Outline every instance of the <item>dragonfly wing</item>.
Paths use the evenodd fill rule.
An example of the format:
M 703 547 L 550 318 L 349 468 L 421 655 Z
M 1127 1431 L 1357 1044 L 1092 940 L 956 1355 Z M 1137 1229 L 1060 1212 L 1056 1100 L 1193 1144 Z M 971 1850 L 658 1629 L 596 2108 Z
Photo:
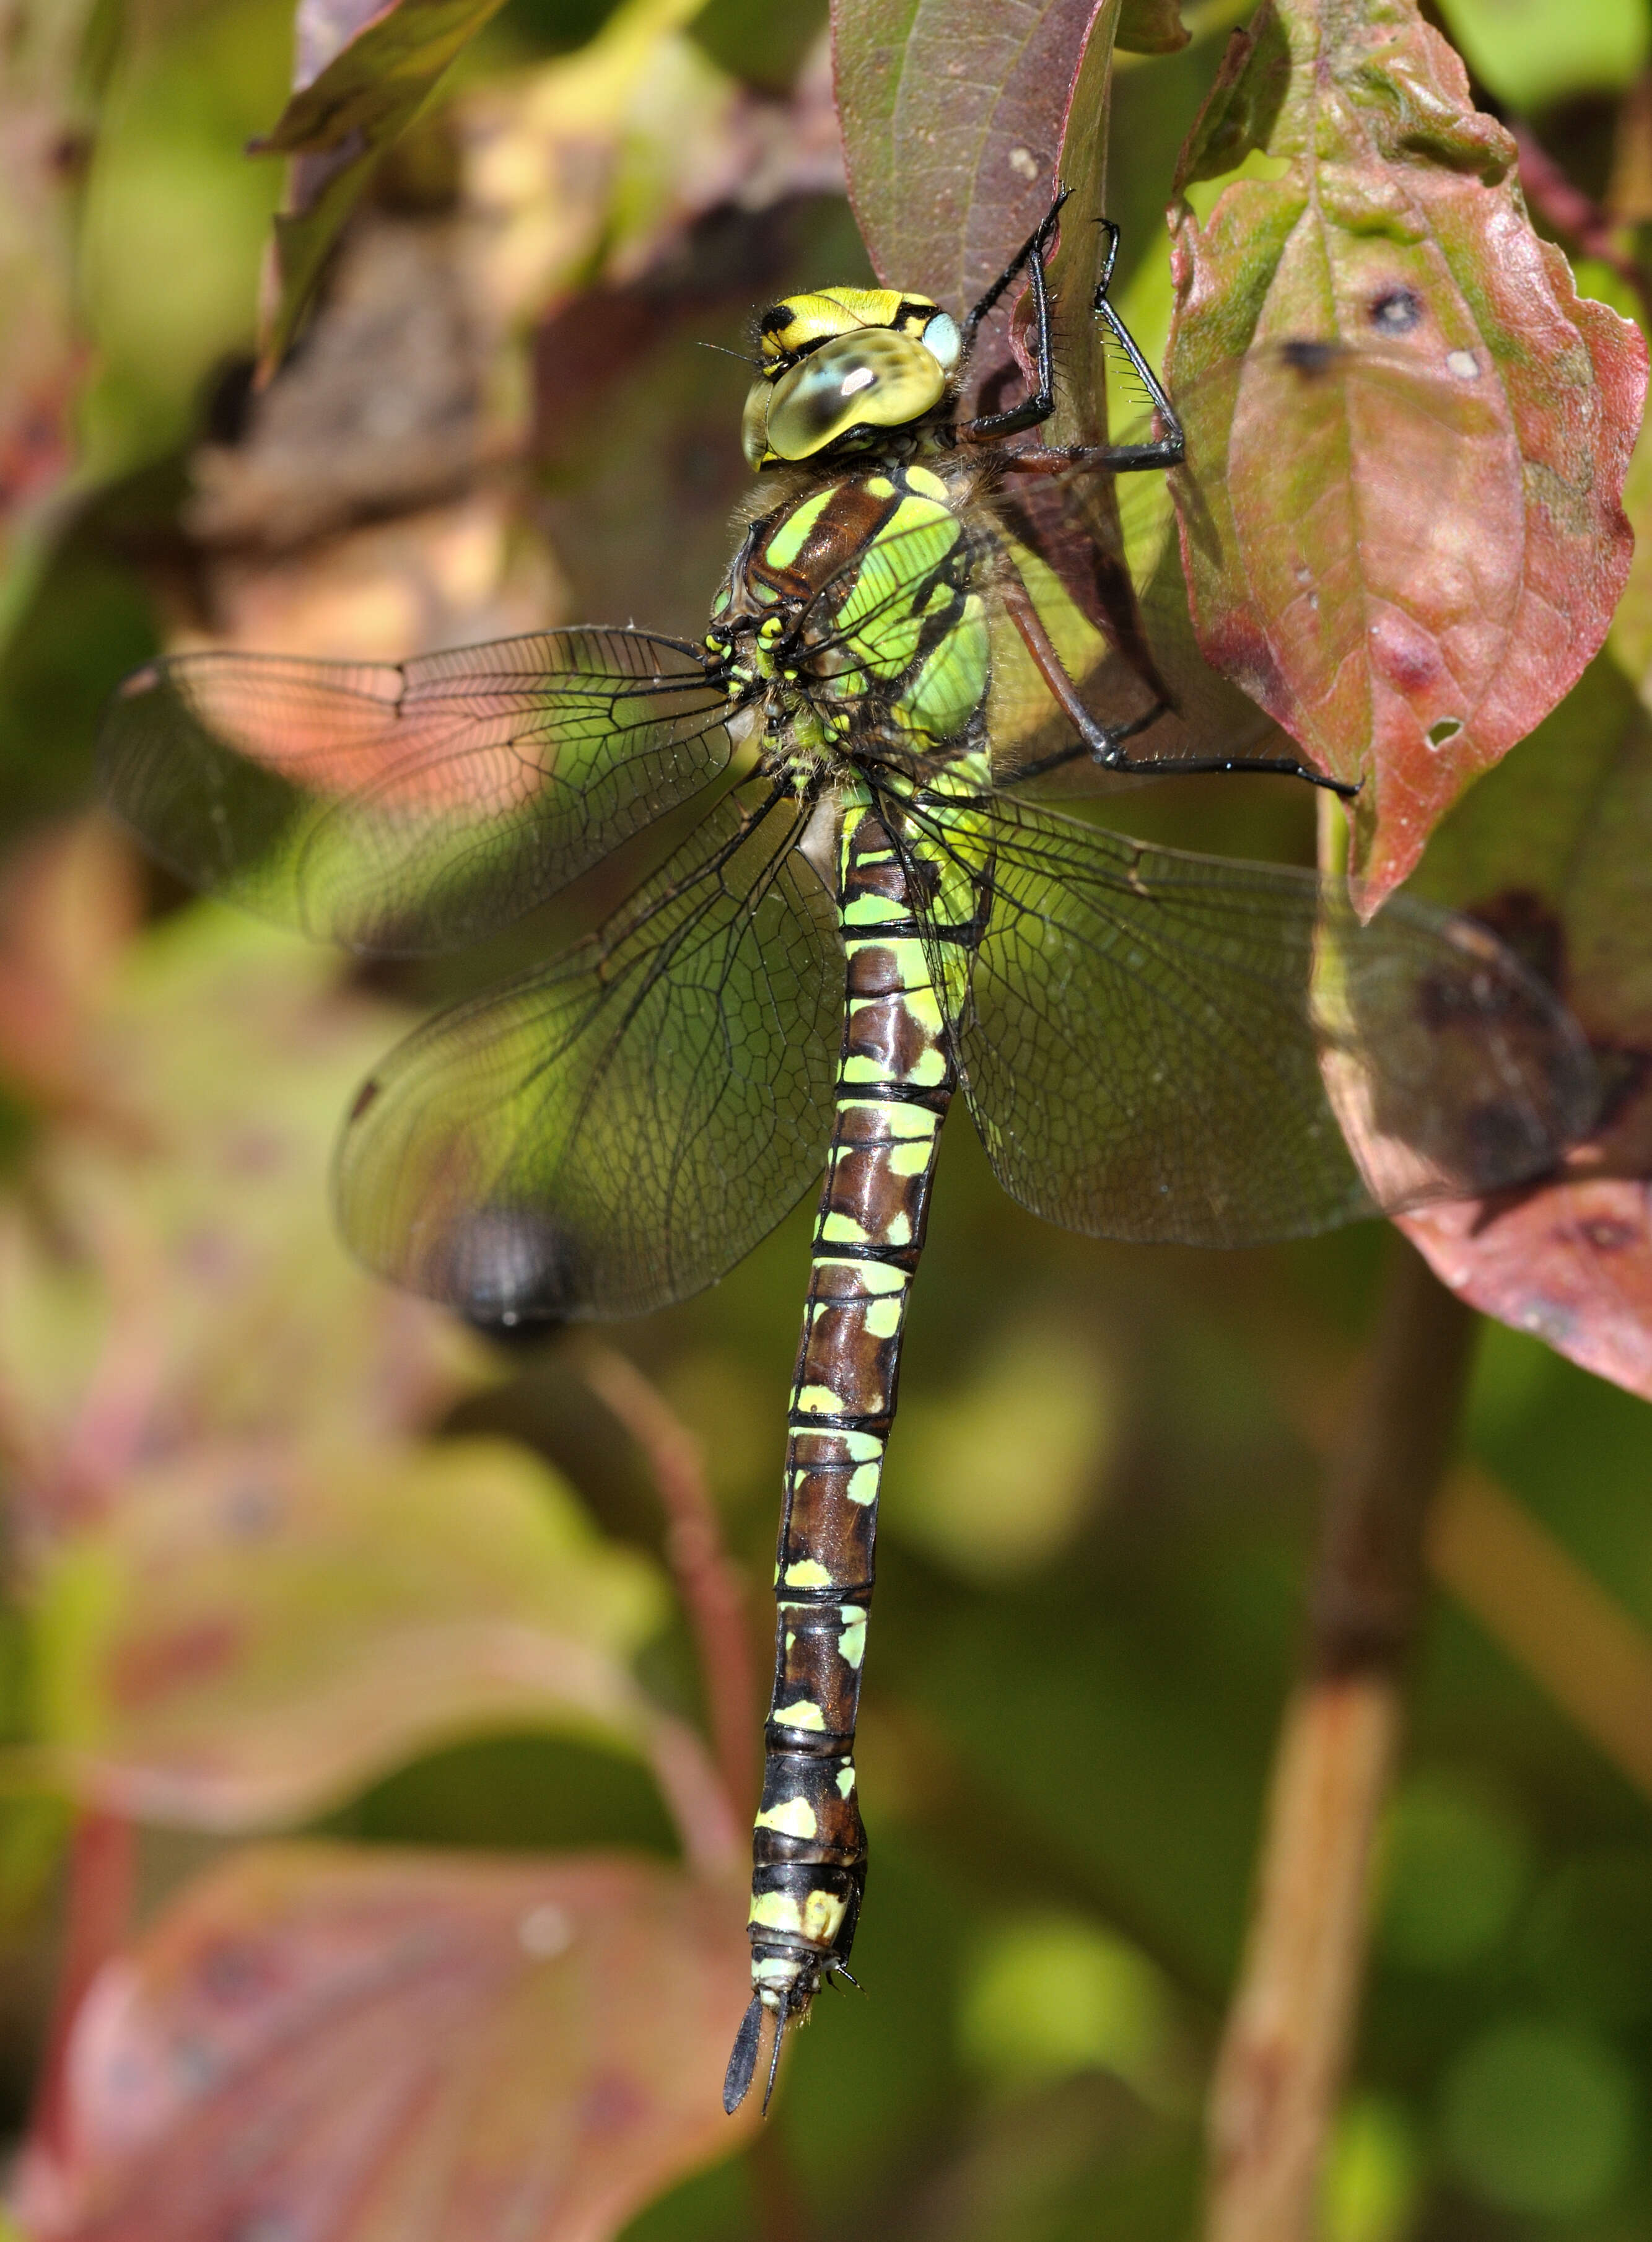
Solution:
M 223 653 L 187 654 L 155 661 L 129 680 L 108 708 L 100 742 L 102 784 L 111 808 L 184 879 L 313 936 L 359 950 L 402 955 L 459 946 L 509 923 L 707 782 L 728 762 L 727 700 L 693 652 L 638 630 L 558 630 L 384 666 Z
M 962 845 L 986 912 L 960 1037 L 964 1087 L 994 1169 L 1007 1191 L 1034 1212 L 1073 1230 L 1116 1238 L 1232 1246 L 1313 1233 L 1372 1212 L 1483 1191 L 1541 1173 L 1588 1127 L 1597 1099 L 1593 1065 L 1576 1025 L 1550 991 L 1482 929 L 1400 897 L 1367 927 L 1313 874 L 1153 849 L 1050 811 L 997 796 L 982 804 Z
M 440 1014 L 393 1051 L 361 1091 L 339 1147 L 335 1189 L 341 1229 L 353 1251 L 373 1271 L 485 1322 L 638 1314 L 688 1296 L 727 1272 L 787 1212 L 822 1166 L 829 1139 L 843 968 L 831 900 L 796 847 L 802 822 L 795 804 L 726 797 L 617 919 L 588 941 L 510 984 Z

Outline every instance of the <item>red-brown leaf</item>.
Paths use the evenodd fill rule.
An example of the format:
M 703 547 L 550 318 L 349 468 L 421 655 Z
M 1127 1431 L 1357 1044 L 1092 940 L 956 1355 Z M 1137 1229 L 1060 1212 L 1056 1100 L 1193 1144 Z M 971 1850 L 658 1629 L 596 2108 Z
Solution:
M 661 2188 L 735 2145 L 757 2111 L 731 2125 L 721 2109 L 721 2075 L 744 1996 L 746 1952 L 739 1894 L 665 1867 L 608 1856 L 531 1865 L 309 1844 L 249 1849 L 199 1883 L 96 1982 L 77 2022 L 69 2053 L 61 2158 L 30 2152 L 17 2194 L 31 2242 L 212 2242 L 257 2234 L 317 2242 L 401 2242 L 415 2235 L 460 2242 L 604 2242 Z
M 1511 136 L 1473 107 L 1461 62 L 1410 6 L 1318 10 L 1310 0 L 1279 0 L 1236 44 L 1184 156 L 1180 186 L 1200 191 L 1176 215 L 1177 313 L 1168 360 L 1172 388 L 1189 403 L 1191 472 L 1181 495 L 1184 556 L 1203 646 L 1216 667 L 1238 678 L 1328 772 L 1365 783 L 1354 815 L 1353 867 L 1371 909 L 1414 868 L 1431 829 L 1458 795 L 1558 702 L 1603 641 L 1632 547 L 1620 494 L 1645 390 L 1646 351 L 1637 331 L 1603 305 L 1577 299 L 1564 258 L 1530 229 L 1519 193 Z M 1341 352 L 1294 363 L 1276 352 L 1306 339 Z
M 954 310 L 973 304 L 1044 215 L 1051 200 L 1070 97 L 1093 23 L 1113 10 L 1109 0 L 834 0 L 832 14 L 839 103 L 852 203 L 876 270 L 887 285 L 925 292 Z
M 1558 984 L 1595 1047 L 1607 1094 L 1602 1121 L 1590 1141 L 1572 1153 L 1560 1179 L 1481 1201 L 1441 1205 L 1404 1218 L 1403 1226 L 1446 1283 L 1478 1308 L 1538 1337 L 1584 1366 L 1652 1400 L 1652 723 L 1610 661 L 1602 659 L 1548 722 L 1481 785 L 1440 828 L 1415 882 L 1417 891 L 1477 913 Z

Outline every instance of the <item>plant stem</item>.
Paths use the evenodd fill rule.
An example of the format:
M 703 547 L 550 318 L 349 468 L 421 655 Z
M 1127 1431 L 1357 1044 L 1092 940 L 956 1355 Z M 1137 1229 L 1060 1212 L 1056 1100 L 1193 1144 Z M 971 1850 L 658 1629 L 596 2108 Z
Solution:
M 748 1817 L 755 1809 L 759 1718 L 755 1669 L 742 1585 L 723 1547 L 720 1522 L 707 1487 L 698 1443 L 654 1386 L 626 1355 L 601 1343 L 584 1341 L 576 1353 L 581 1375 L 646 1455 L 668 1520 L 667 1553 L 695 1633 L 702 1668 L 715 1753 L 722 1783 L 735 1813 Z
M 1373 1840 L 1395 1763 L 1401 1727 L 1403 1673 L 1422 1603 L 1426 1514 L 1443 1476 L 1471 1358 L 1476 1319 L 1395 1232 L 1362 1395 L 1329 1479 L 1304 1669 L 1286 1708 L 1273 1772 L 1251 1932 L 1214 2076 L 1208 2120 L 1211 2177 L 1205 2242 L 1306 2242 L 1313 2232 L 1325 2141 L 1346 2071 L 1365 1958 Z

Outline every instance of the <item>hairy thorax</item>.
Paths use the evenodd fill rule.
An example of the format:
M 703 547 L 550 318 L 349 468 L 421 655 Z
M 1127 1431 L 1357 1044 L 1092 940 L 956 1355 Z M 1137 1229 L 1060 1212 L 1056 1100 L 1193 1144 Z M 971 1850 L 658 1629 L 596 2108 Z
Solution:
M 989 641 L 983 600 L 971 578 L 978 541 L 968 525 L 977 477 L 947 479 L 923 464 L 884 460 L 853 473 L 802 484 L 750 526 L 715 604 L 708 644 L 728 655 L 731 681 L 742 701 L 730 730 L 756 748 L 762 765 L 810 794 L 848 768 L 874 764 L 892 776 L 966 745 L 978 726 L 989 676 Z

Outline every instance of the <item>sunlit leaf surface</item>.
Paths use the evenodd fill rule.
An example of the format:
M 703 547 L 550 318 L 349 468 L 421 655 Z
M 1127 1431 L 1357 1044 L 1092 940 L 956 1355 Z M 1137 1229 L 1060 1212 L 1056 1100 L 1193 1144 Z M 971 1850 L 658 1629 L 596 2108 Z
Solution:
M 332 1233 L 325 1193 L 328 1151 L 352 1088 L 406 1017 L 389 1006 L 336 990 L 336 965 L 322 953 L 229 915 L 204 910 L 178 914 L 120 954 L 114 947 L 128 863 L 107 836 L 71 840 L 13 885 L 0 934 L 0 1073 L 49 1100 L 62 1119 L 30 1157 L 27 1191 L 0 1198 L 0 1379 L 17 1397 L 12 1433 L 30 1452 L 21 1494 L 41 1513 L 85 1514 L 115 1500 L 133 1462 L 185 1455 L 200 1440 L 286 1440 L 300 1419 L 310 1438 L 348 1444 L 406 1433 L 485 1375 L 478 1350 L 438 1313 L 376 1285 L 353 1268 Z
M 81 1796 L 151 1818 L 225 1829 L 267 1825 L 313 1814 L 421 1749 L 491 1725 L 573 1726 L 632 1751 L 648 1742 L 652 1717 L 628 1671 L 628 1656 L 663 1618 L 661 1589 L 642 1559 L 598 1541 L 563 1482 L 528 1453 L 497 1441 L 463 1440 L 422 1447 L 203 1447 L 171 1466 L 133 1473 L 105 1520 L 57 1544 L 45 1560 L 34 1607 L 37 1686 L 50 1765 Z
M 1190 402 L 1190 470 L 1181 498 L 1184 551 L 1201 643 L 1217 667 L 1239 678 L 1326 770 L 1364 785 L 1355 812 L 1355 867 L 1372 906 L 1414 867 L 1433 825 L 1460 792 L 1555 704 L 1602 641 L 1628 564 L 1630 538 L 1619 499 L 1644 389 L 1646 352 L 1636 331 L 1604 306 L 1577 299 L 1564 258 L 1530 229 L 1518 191 L 1512 138 L 1472 104 L 1461 62 L 1409 9 L 1374 21 L 1288 0 L 1234 46 L 1183 162 L 1170 386 Z
M 65 2152 L 30 2160 L 17 2192 L 33 2242 L 222 2242 L 229 2235 L 304 2238 L 304 2242 L 390 2242 L 417 2235 L 468 2242 L 603 2242 L 663 2185 L 735 2145 L 746 2125 L 724 2118 L 718 2087 L 742 1995 L 745 1949 L 737 1897 L 672 1869 L 611 1856 L 519 1867 L 480 1858 L 294 1845 L 246 1851 L 189 1890 L 97 1984 L 78 2020 L 70 2056 Z
M 876 270 L 888 285 L 923 291 L 949 307 L 968 306 L 980 295 L 1050 208 L 1069 97 L 1093 18 L 1107 11 L 1083 0 L 836 0 L 833 14 L 839 91 L 852 200 Z

